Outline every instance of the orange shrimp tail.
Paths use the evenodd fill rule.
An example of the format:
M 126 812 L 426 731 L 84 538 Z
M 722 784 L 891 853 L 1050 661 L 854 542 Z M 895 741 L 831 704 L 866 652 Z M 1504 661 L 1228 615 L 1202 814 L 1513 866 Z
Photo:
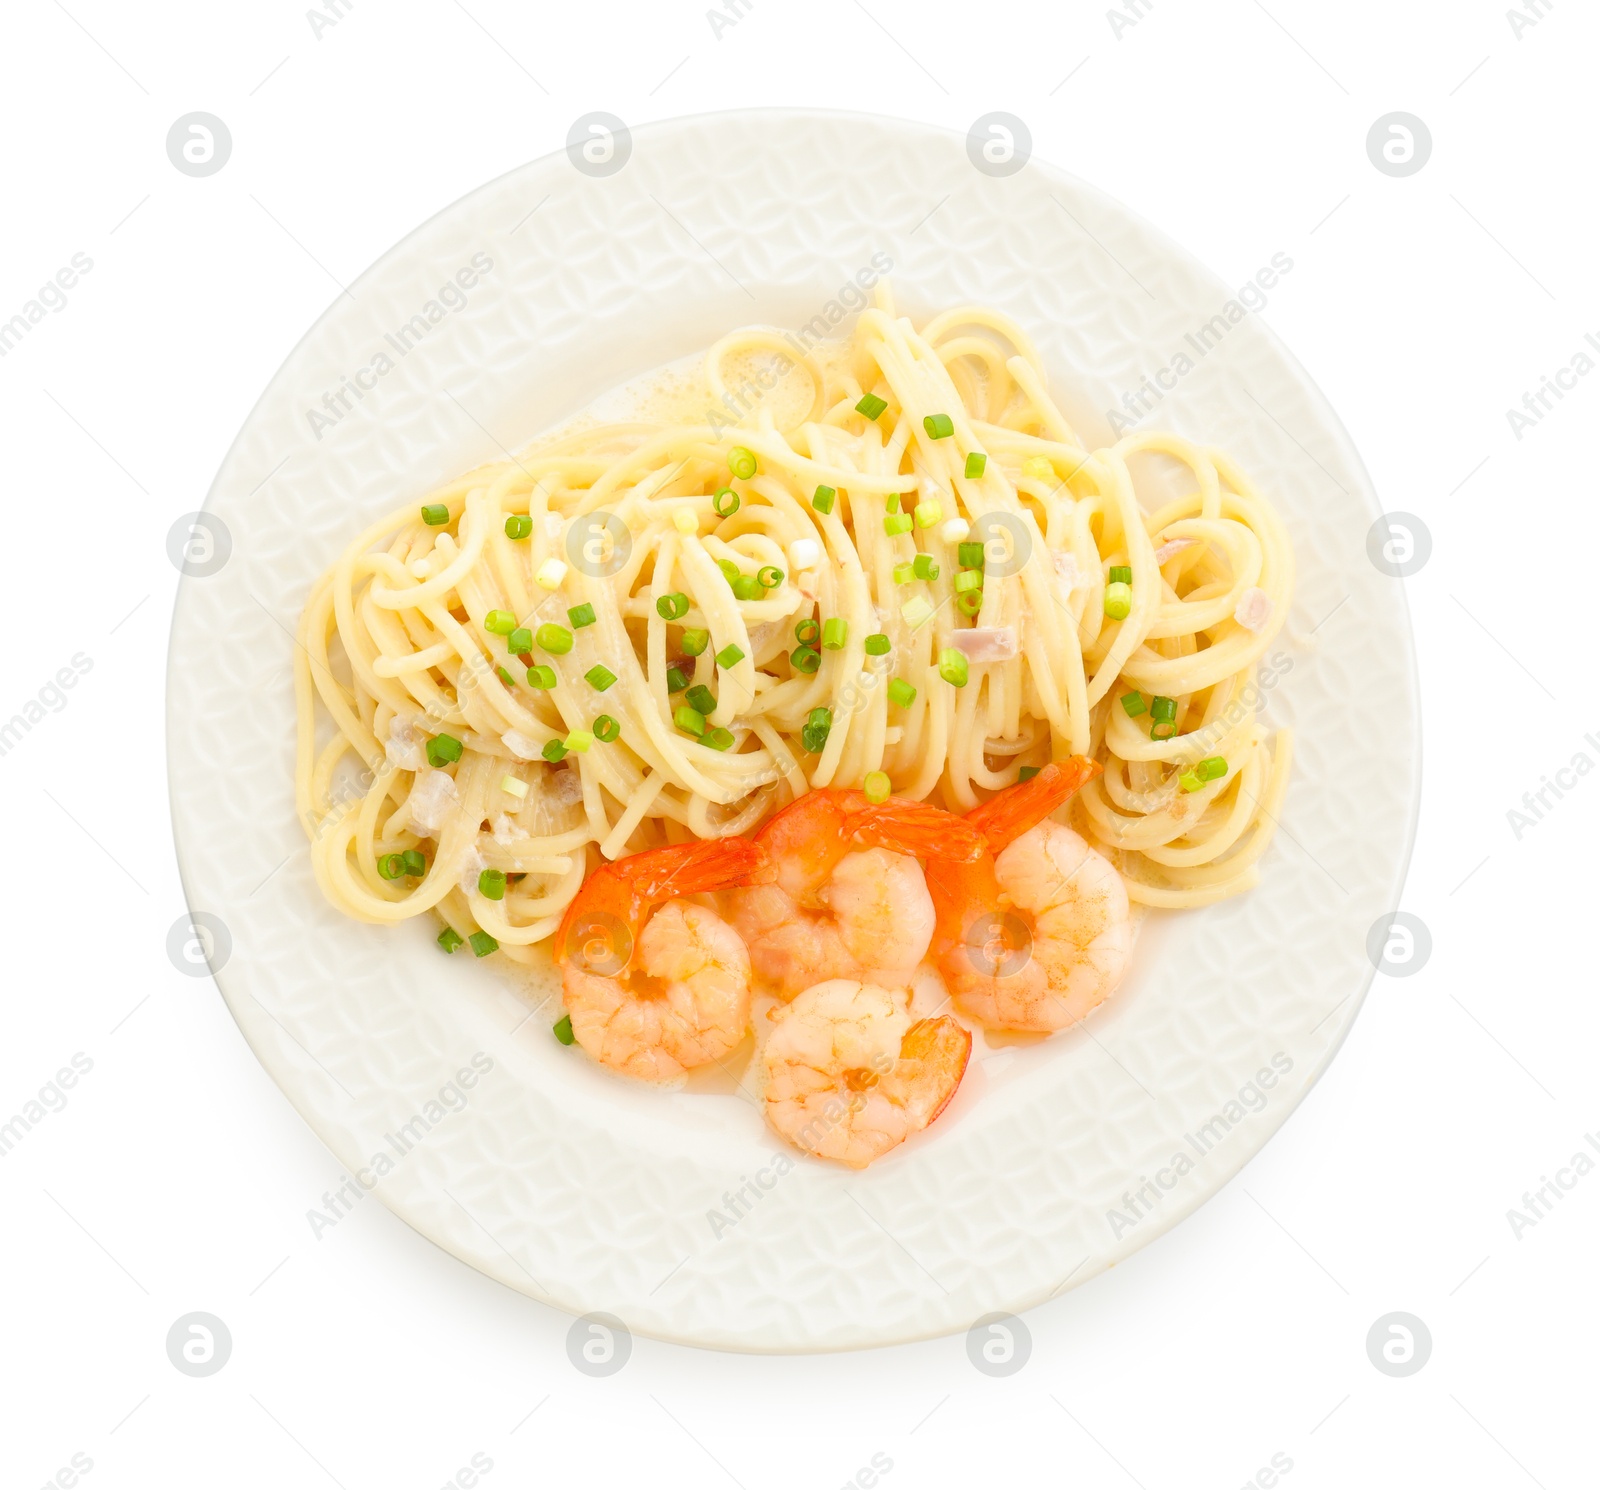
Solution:
M 985 846 L 981 835 L 962 818 L 930 804 L 894 797 L 873 804 L 861 791 L 828 788 L 805 793 L 769 820 L 755 837 L 770 859 L 802 867 L 809 878 L 821 882 L 856 841 L 927 860 L 975 861 Z M 775 870 L 764 864 L 755 872 L 770 879 Z M 764 882 L 757 877 L 748 883 Z
M 1008 787 L 966 815 L 965 821 L 983 835 L 990 852 L 997 854 L 1016 839 L 1049 816 L 1104 768 L 1080 755 L 1066 761 L 1047 765 L 1029 780 Z
M 972 1042 L 971 1033 L 953 1017 L 942 1016 L 914 1023 L 903 1037 L 900 1054 L 902 1060 L 935 1076 L 937 1080 L 925 1084 L 928 1090 L 939 1093 L 936 1103 L 924 1114 L 918 1113 L 924 1128 L 935 1121 L 953 1097 L 962 1079 L 969 1060 Z
M 874 805 L 860 793 L 849 793 L 854 800 L 844 806 L 847 827 L 861 842 L 924 859 L 960 863 L 974 863 L 986 848 L 982 833 L 965 819 L 929 803 L 892 797 Z
M 760 881 L 768 860 L 762 844 L 739 836 L 667 846 L 606 863 L 588 877 L 568 907 L 556 937 L 556 956 L 564 961 L 569 959 L 569 935 L 576 928 L 610 927 L 617 954 L 625 963 L 652 907 L 666 900 Z

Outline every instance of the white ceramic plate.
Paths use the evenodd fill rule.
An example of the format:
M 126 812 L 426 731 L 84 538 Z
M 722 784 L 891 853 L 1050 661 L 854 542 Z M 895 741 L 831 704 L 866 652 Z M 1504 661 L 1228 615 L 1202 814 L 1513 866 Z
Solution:
M 680 120 L 637 131 L 622 170 L 586 177 L 565 153 L 529 164 L 460 200 L 405 239 L 341 296 L 295 349 L 247 421 L 209 493 L 206 523 L 226 525 L 232 552 L 217 573 L 183 580 L 169 667 L 170 772 L 177 846 L 191 908 L 222 918 L 232 949 L 215 957 L 221 991 L 260 1060 L 345 1166 L 415 1228 L 484 1272 L 566 1311 L 610 1311 L 635 1331 L 698 1344 L 767 1352 L 862 1347 L 961 1330 L 989 1311 L 1018 1311 L 1087 1280 L 1161 1233 L 1217 1191 L 1274 1133 L 1340 1045 L 1373 975 L 1365 940 L 1376 918 L 1396 907 L 1415 823 L 1419 755 L 1411 638 L 1398 584 L 1369 563 L 1365 538 L 1379 510 L 1358 457 L 1317 388 L 1254 316 L 1228 322 L 1230 290 L 1150 227 L 1099 193 L 1036 162 L 1005 178 L 977 170 L 960 135 L 856 115 L 763 111 Z M 1110 437 L 1102 415 L 1222 313 L 1208 353 L 1162 397 L 1150 421 L 1227 447 L 1286 514 L 1301 571 L 1268 716 L 1299 733 L 1293 784 L 1259 890 L 1221 906 L 1151 918 L 1124 990 L 1075 1033 L 983 1054 L 937 1127 L 859 1176 L 811 1162 L 789 1166 L 755 1110 L 735 1094 L 635 1090 L 558 1044 L 492 961 L 439 955 L 423 920 L 393 931 L 346 922 L 316 892 L 292 799 L 292 629 L 312 581 L 370 518 L 550 426 L 614 385 L 755 321 L 795 328 L 820 313 L 875 252 L 890 257 L 900 302 L 918 313 L 972 300 L 1002 307 L 1034 335 L 1069 414 L 1088 435 Z

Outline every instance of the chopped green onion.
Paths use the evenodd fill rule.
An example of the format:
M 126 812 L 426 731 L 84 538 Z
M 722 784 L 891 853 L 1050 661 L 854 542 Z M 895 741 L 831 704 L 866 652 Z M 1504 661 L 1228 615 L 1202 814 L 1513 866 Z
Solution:
M 386 880 L 393 880 L 401 877 L 403 870 L 403 859 L 401 853 L 393 853 L 383 856 L 377 860 L 377 868 L 381 877 Z
M 532 533 L 532 517 L 526 514 L 515 514 L 507 517 L 505 522 L 504 529 L 507 537 L 516 540 L 527 539 Z
M 497 665 L 495 669 L 497 675 L 504 684 L 508 687 L 514 686 L 514 680 L 510 673 L 502 666 Z
M 808 646 L 801 645 L 790 654 L 791 664 L 798 673 L 813 674 L 818 670 L 821 661 L 820 654 Z
M 745 658 L 746 654 L 736 645 L 731 643 L 715 654 L 715 660 L 718 666 L 724 670 L 729 669 Z
M 775 566 L 768 565 L 761 568 L 758 572 L 756 577 L 761 586 L 767 589 L 773 589 L 779 587 L 784 582 L 785 574 Z
M 876 804 L 883 802 L 889 797 L 892 784 L 887 774 L 881 771 L 872 771 L 865 776 L 863 784 L 863 792 L 869 802 Z
M 1131 587 L 1126 583 L 1117 582 L 1109 585 L 1105 592 L 1103 604 L 1104 612 L 1110 618 L 1116 620 L 1125 620 L 1131 611 L 1132 599 Z
M 956 687 L 964 687 L 968 680 L 968 663 L 964 654 L 953 648 L 944 648 L 939 655 L 938 670 L 941 678 Z
M 958 561 L 961 567 L 975 569 L 983 569 L 985 561 L 984 545 L 980 542 L 961 542 L 958 546 Z
M 887 536 L 892 537 L 911 532 L 914 520 L 910 514 L 900 513 L 884 518 L 884 531 Z
M 916 631 L 934 615 L 934 608 L 925 598 L 918 596 L 901 605 L 901 615 L 911 630 Z
M 895 585 L 902 585 L 910 582 L 916 575 L 915 564 L 910 561 L 895 564 L 892 573 L 892 578 Z
M 810 712 L 801 733 L 803 747 L 810 753 L 819 754 L 825 746 L 830 732 L 832 719 L 831 709 L 826 708 L 816 708 Z
M 679 620 L 689 612 L 690 602 L 687 596 L 681 592 L 673 592 L 656 598 L 656 607 L 658 615 L 668 621 Z
M 755 455 L 747 447 L 737 446 L 730 449 L 728 461 L 730 471 L 735 477 L 748 480 L 757 473 L 757 461 Z
M 956 605 L 961 614 L 970 617 L 976 616 L 981 610 L 983 602 L 983 591 L 979 589 L 959 594 L 955 597 Z
M 724 559 L 717 559 L 716 562 L 719 569 L 730 586 L 739 577 L 741 572 L 738 566 L 732 560 Z
M 1052 462 L 1046 457 L 1035 455 L 1025 459 L 1022 466 L 1022 475 L 1036 480 L 1056 480 L 1056 472 Z
M 478 889 L 480 894 L 489 899 L 498 901 L 504 898 L 506 887 L 506 877 L 504 871 L 497 869 L 486 869 L 481 871 L 478 877 Z
M 497 950 L 499 945 L 496 939 L 487 932 L 480 931 L 471 935 L 468 940 L 475 955 L 481 958 Z
M 1179 778 L 1179 786 L 1188 794 L 1202 789 L 1206 783 L 1199 775 L 1196 770 L 1192 769 L 1183 773 Z
M 1023 782 L 1031 779 L 1038 774 L 1041 768 L 1034 766 L 1020 766 L 1018 773 L 1018 781 Z
M 512 612 L 496 609 L 488 611 L 483 623 L 484 629 L 492 634 L 508 636 L 517 628 L 517 619 Z
M 621 729 L 620 723 L 611 716 L 603 714 L 596 717 L 593 726 L 593 736 L 603 743 L 613 743 L 620 737 Z
M 886 401 L 872 394 L 865 394 L 855 406 L 856 410 L 870 420 L 876 421 L 888 406 Z
M 533 644 L 533 633 L 528 627 L 516 627 L 507 637 L 507 649 L 510 654 L 518 655 L 531 651 Z
M 957 595 L 971 591 L 981 590 L 983 583 L 983 575 L 981 571 L 973 569 L 966 569 L 956 575 L 954 581 L 954 588 Z
M 553 764 L 558 763 L 564 759 L 567 753 L 564 743 L 560 740 L 553 739 L 545 743 L 541 750 L 541 754 L 543 759 Z
M 745 601 L 760 599 L 763 594 L 762 587 L 756 577 L 740 574 L 731 580 L 730 586 L 736 599 Z
M 712 503 L 715 513 L 720 517 L 728 517 L 737 512 L 741 504 L 740 496 L 730 488 L 722 488 L 713 496 Z
M 966 458 L 964 475 L 968 479 L 977 479 L 983 476 L 986 468 L 987 456 L 981 452 L 970 452 Z
M 591 603 L 585 602 L 576 607 L 569 609 L 567 613 L 570 623 L 575 630 L 594 624 L 597 616 Z
M 805 645 L 812 645 L 819 639 L 821 632 L 820 623 L 814 618 L 808 617 L 797 622 L 794 631 L 797 641 Z
M 667 674 L 667 689 L 670 695 L 685 690 L 689 685 L 689 678 L 678 667 L 670 667 Z
M 926 416 L 923 421 L 925 430 L 930 439 L 938 439 L 953 436 L 953 423 L 949 415 L 940 413 Z
M 1150 734 L 1151 740 L 1164 740 L 1172 738 L 1176 733 L 1176 724 L 1170 721 L 1158 721 L 1152 723 Z
M 887 515 L 897 514 L 902 511 L 901 502 L 901 495 L 897 493 L 891 493 L 886 497 L 884 510 Z
M 604 692 L 617 682 L 617 676 L 603 665 L 597 664 L 586 672 L 584 676 L 587 682 L 598 691 Z
M 1112 566 L 1109 572 L 1109 582 L 1114 583 L 1119 583 L 1131 585 L 1133 576 L 1131 566 Z
M 557 676 L 553 668 L 544 664 L 537 664 L 527 669 L 527 681 L 530 686 L 537 689 L 548 690 L 554 689 L 557 685 Z
M 889 637 L 881 632 L 866 637 L 864 641 L 864 648 L 867 655 L 874 656 L 885 655 L 890 652 L 892 645 Z
M 447 524 L 450 520 L 450 516 L 448 506 L 444 504 L 429 504 L 421 507 L 421 516 L 425 524 L 432 526 L 441 526 Z
M 914 520 L 917 527 L 923 529 L 929 528 L 942 519 L 942 505 L 938 500 L 924 499 L 917 504 L 914 513 Z
M 731 748 L 735 741 L 735 737 L 728 729 L 718 726 L 707 730 L 702 739 L 702 744 L 719 751 L 725 751 Z
M 916 578 L 928 581 L 938 580 L 940 573 L 940 567 L 928 553 L 918 553 L 913 562 L 913 573 Z
M 818 485 L 812 499 L 812 505 L 814 509 L 825 515 L 832 514 L 836 496 L 836 489 L 825 485 Z
M 402 856 L 403 869 L 405 874 L 412 877 L 423 877 L 426 873 L 426 860 L 423 854 L 418 850 L 412 849 L 404 852 Z
M 1120 702 L 1127 716 L 1131 718 L 1140 716 L 1146 712 L 1147 706 L 1141 693 L 1131 692 L 1121 697 Z
M 684 656 L 695 657 L 704 652 L 709 643 L 710 635 L 708 630 L 700 628 L 689 628 L 684 630 L 680 639 L 680 646 Z
M 1169 723 L 1176 721 L 1177 711 L 1177 703 L 1174 698 L 1159 696 L 1154 696 L 1151 703 L 1151 715 L 1156 722 Z
M 846 644 L 848 633 L 848 623 L 841 617 L 830 617 L 823 623 L 821 646 L 827 650 L 841 650 Z
M 592 745 L 594 737 L 591 732 L 582 730 L 574 730 L 569 732 L 563 743 L 569 751 L 586 754 Z
M 547 623 L 540 626 L 535 633 L 535 641 L 541 649 L 556 655 L 563 655 L 571 650 L 573 643 L 572 634 L 565 628 L 553 623 Z
M 890 701 L 898 707 L 909 707 L 917 695 L 917 689 L 902 679 L 896 678 L 889 683 L 887 691 Z
M 1203 781 L 1207 782 L 1218 779 L 1226 775 L 1228 768 L 1226 759 L 1222 757 L 1209 757 L 1198 762 L 1194 769 Z
M 575 1041 L 570 1015 L 563 1015 L 563 1017 L 552 1026 L 552 1031 L 555 1037 L 562 1045 L 571 1046 Z
M 446 927 L 436 939 L 437 943 L 445 953 L 452 953 L 463 944 L 464 939 L 452 928 Z
M 438 768 L 450 762 L 459 761 L 462 755 L 463 746 L 461 741 L 455 737 L 445 734 L 440 734 L 429 739 L 426 748 L 426 757 L 431 766 Z
M 705 733 L 705 719 L 702 713 L 687 705 L 680 705 L 674 712 L 674 722 L 679 729 L 698 737 Z
M 708 716 L 714 712 L 717 706 L 717 699 L 706 686 L 697 684 L 689 689 L 685 695 L 686 702 L 701 715 Z

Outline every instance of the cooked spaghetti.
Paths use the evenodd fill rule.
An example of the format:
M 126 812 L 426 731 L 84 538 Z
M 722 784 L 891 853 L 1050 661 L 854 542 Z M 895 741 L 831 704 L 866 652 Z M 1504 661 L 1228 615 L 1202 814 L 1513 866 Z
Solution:
M 995 310 L 962 306 L 914 328 L 882 283 L 847 345 L 803 350 L 774 331 L 738 331 L 706 353 L 703 390 L 730 410 L 729 368 L 760 359 L 775 390 L 733 423 L 586 422 L 463 476 L 362 531 L 310 594 L 299 629 L 297 802 L 322 890 L 345 913 L 383 923 L 436 910 L 446 924 L 440 943 L 530 960 L 595 864 L 663 844 L 745 833 L 811 787 L 846 786 L 936 802 L 959 813 L 1052 760 L 1086 754 L 1105 768 L 1072 805 L 1077 826 L 1108 852 L 1138 903 L 1199 906 L 1249 889 L 1276 823 L 1291 767 L 1288 731 L 1270 741 L 1258 717 L 1257 665 L 1286 618 L 1294 559 L 1279 517 L 1225 454 L 1169 434 L 1137 434 L 1090 451 L 1047 394 L 1040 359 L 1024 331 Z M 1130 463 L 1147 454 L 1184 473 L 1185 493 L 1144 510 Z

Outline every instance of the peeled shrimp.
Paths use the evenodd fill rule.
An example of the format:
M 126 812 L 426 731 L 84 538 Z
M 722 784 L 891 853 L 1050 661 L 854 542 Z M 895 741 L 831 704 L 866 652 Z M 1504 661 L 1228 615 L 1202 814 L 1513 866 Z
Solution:
M 1080 1021 L 1115 990 L 1131 963 L 1132 933 L 1127 894 L 1118 870 L 1076 833 L 1047 817 L 1101 768 L 1077 757 L 1004 791 L 967 815 L 966 821 L 983 833 L 989 849 L 974 864 L 930 864 L 928 881 L 938 913 L 937 961 L 957 1009 L 986 1028 L 1050 1033 Z
M 773 881 L 739 890 L 729 898 L 731 920 L 747 946 L 755 976 L 785 999 L 827 979 L 876 977 L 893 985 L 903 985 L 927 951 L 935 928 L 935 912 L 918 859 L 976 859 L 983 851 L 983 838 L 961 818 L 931 805 L 893 797 L 875 805 L 857 791 L 826 789 L 806 793 L 772 819 L 755 838 L 764 851 Z
M 838 978 L 806 989 L 778 1014 L 761 1056 L 765 1077 L 765 1113 L 774 1130 L 801 1150 L 860 1170 L 915 1133 L 929 1126 L 947 1105 L 965 1073 L 972 1035 L 950 1016 L 912 1021 L 906 993 Z
M 674 1081 L 690 1069 L 722 1059 L 743 1040 L 750 1026 L 751 966 L 745 947 L 737 933 L 715 912 L 683 897 L 740 883 L 758 873 L 763 852 L 747 839 L 729 838 L 656 849 L 602 865 L 585 882 L 567 910 L 556 940 L 565 1004 L 576 1041 L 594 1060 L 629 1077 L 656 1083 Z

